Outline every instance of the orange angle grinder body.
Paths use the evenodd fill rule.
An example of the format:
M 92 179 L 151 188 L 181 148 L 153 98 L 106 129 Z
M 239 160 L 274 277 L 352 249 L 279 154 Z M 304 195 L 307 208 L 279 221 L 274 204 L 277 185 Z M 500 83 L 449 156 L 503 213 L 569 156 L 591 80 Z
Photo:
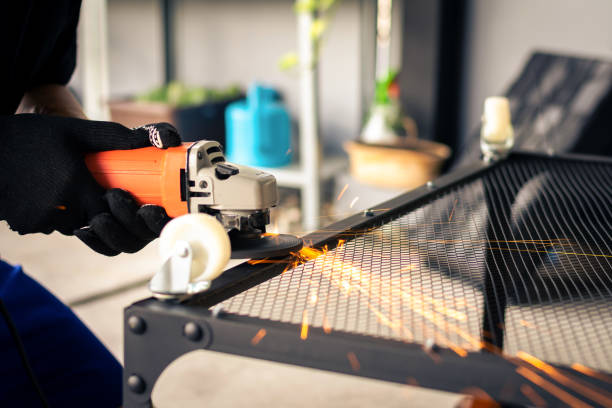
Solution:
M 302 248 L 302 240 L 294 236 L 283 234 L 276 236 L 264 235 L 266 226 L 270 221 L 269 209 L 278 204 L 278 192 L 274 175 L 245 166 L 226 162 L 219 142 L 202 140 L 194 143 L 185 143 L 180 146 L 163 149 L 152 147 L 129 150 L 117 150 L 88 154 L 85 158 L 86 165 L 97 182 L 106 189 L 120 188 L 130 192 L 140 205 L 151 204 L 163 207 L 169 216 L 174 218 L 189 213 L 206 213 L 217 218 L 229 234 L 232 247 L 232 258 L 257 258 L 283 256 Z
M 185 199 L 184 184 L 180 177 L 184 174 L 186 167 L 188 148 L 191 144 L 183 144 L 183 145 L 162 150 L 155 147 L 148 147 L 132 150 L 117 150 L 100 152 L 86 155 L 85 160 L 87 166 L 97 182 L 106 189 L 119 188 L 129 191 L 140 205 L 151 204 L 163 207 L 169 216 L 174 218 L 188 213 L 188 207 Z

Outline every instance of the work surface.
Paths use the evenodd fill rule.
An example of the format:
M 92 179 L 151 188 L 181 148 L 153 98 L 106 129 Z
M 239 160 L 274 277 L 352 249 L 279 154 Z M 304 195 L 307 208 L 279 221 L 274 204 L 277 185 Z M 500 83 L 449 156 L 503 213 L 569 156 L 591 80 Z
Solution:
M 441 389 L 465 393 L 475 389 L 502 402 L 518 404 L 586 404 L 606 406 L 612 404 L 612 301 L 612 184 L 612 163 L 603 161 L 578 161 L 519 155 L 488 169 L 459 173 L 373 209 L 371 213 L 356 216 L 309 237 L 313 245 L 290 258 L 258 261 L 229 271 L 208 293 L 175 305 L 148 300 L 128 308 L 126 316 L 137 315 L 147 320 L 147 334 L 137 337 L 127 333 L 126 367 L 128 376 L 142 368 L 143 357 L 160 349 L 154 343 L 170 345 L 156 361 L 149 361 L 147 367 L 152 374 L 185 350 L 202 348 Z M 190 339 L 189 330 L 177 341 L 171 332 L 185 330 L 187 323 L 198 326 L 198 335 Z M 216 305 L 214 316 L 208 309 Z

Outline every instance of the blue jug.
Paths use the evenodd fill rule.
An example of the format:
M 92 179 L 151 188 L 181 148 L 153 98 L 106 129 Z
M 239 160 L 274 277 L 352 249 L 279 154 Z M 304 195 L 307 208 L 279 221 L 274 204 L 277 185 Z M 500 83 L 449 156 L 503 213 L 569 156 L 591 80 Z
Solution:
M 249 88 L 246 100 L 234 102 L 227 107 L 225 112 L 226 128 L 226 155 L 229 161 L 240 164 L 263 167 L 279 167 L 291 163 L 291 133 L 290 118 L 287 110 L 279 101 L 279 93 L 273 89 L 256 84 L 252 84 Z

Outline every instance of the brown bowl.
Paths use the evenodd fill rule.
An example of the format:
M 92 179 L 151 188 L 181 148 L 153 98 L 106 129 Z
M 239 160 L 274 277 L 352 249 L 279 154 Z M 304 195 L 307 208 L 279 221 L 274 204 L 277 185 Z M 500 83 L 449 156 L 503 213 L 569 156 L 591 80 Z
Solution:
M 446 145 L 430 141 L 408 137 L 398 144 L 394 145 L 375 145 L 358 142 L 346 142 L 344 147 L 349 156 L 351 174 L 357 179 L 364 183 L 380 187 L 411 189 L 415 188 L 433 179 L 438 175 L 443 164 L 450 156 L 452 150 Z

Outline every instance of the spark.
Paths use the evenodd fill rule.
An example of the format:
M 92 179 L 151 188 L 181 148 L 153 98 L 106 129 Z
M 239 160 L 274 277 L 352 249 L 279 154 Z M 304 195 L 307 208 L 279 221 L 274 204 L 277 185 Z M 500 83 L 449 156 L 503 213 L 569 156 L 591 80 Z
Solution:
M 323 318 L 323 330 L 325 334 L 330 334 L 332 330 L 326 315 Z
M 358 359 L 355 353 L 353 352 L 348 352 L 347 355 L 349 362 L 353 371 L 358 372 L 360 369 L 360 364 Z
M 517 373 L 551 394 L 568 405 L 573 407 L 586 408 L 591 406 L 568 393 L 552 383 L 546 380 L 534 372 L 524 367 L 518 367 L 516 370 Z
M 530 386 L 526 384 L 522 384 L 520 388 L 521 393 L 531 401 L 535 406 L 540 407 L 546 407 L 547 405 L 545 400 Z
M 593 377 L 605 382 L 612 383 L 612 377 L 611 377 L 607 375 L 596 371 L 590 368 L 578 363 L 575 363 L 570 367 L 576 371 L 580 372 L 585 375 Z
M 265 337 L 266 333 L 266 330 L 262 328 L 255 334 L 255 336 L 251 339 L 251 343 L 252 345 L 256 345 Z
M 279 233 L 275 232 L 268 232 L 260 234 L 262 235 L 260 236 L 264 237 L 276 237 L 280 235 Z
M 481 342 L 457 326 L 448 322 L 436 312 L 458 320 L 466 320 L 465 314 L 446 307 L 439 301 L 430 297 L 414 293 L 410 294 L 394 287 L 392 297 L 399 295 L 408 299 L 408 304 L 411 309 L 425 318 L 441 329 L 453 331 L 477 349 L 481 349 Z M 347 297 L 353 288 L 357 290 L 371 300 L 370 289 L 372 285 L 368 273 L 354 266 L 333 258 L 329 260 L 324 260 L 322 272 L 330 281 L 333 285 L 340 288 Z M 413 338 L 413 333 L 400 322 L 391 318 L 378 309 L 369 301 L 365 301 L 365 305 L 375 314 L 380 322 L 395 331 L 405 333 L 408 337 Z M 326 253 L 326 247 L 322 251 L 308 247 L 301 250 L 300 255 L 304 259 L 311 260 Z M 454 344 L 442 336 L 440 343 L 448 346 L 461 356 L 467 353 L 464 349 Z M 386 301 L 388 304 L 390 299 L 382 298 L 377 301 Z M 425 310 L 431 307 L 435 310 Z M 356 283 L 351 284 L 352 280 Z M 339 273 L 339 277 L 335 276 Z
M 452 210 L 449 216 L 448 222 L 451 222 L 452 220 L 452 219 L 455 209 L 458 199 L 459 198 L 456 198 L 453 205 Z
M 300 337 L 302 340 L 306 340 L 308 336 L 308 315 L 307 310 L 304 310 L 303 313 L 302 320 L 302 324 L 301 328 Z
M 346 184 L 345 185 L 339 194 L 337 198 L 338 202 L 339 201 L 346 191 L 350 185 Z
M 498 250 L 505 250 L 523 252 L 528 252 L 554 254 L 567 255 L 586 256 L 601 257 L 612 258 L 612 255 L 603 254 L 585 253 L 570 252 L 560 251 L 549 251 L 545 250 L 527 249 L 503 248 L 488 247 L 487 249 Z
M 64 211 L 68 208 L 64 205 L 59 205 L 55 207 L 56 209 Z
M 357 197 L 354 198 L 351 202 L 349 206 L 350 209 L 351 207 L 351 210 L 359 199 L 358 195 Z
M 516 355 L 522 360 L 539 369 L 558 382 L 563 385 L 574 390 L 579 393 L 596 402 L 605 406 L 612 406 L 612 395 L 603 390 L 600 390 L 593 386 L 589 385 L 562 373 L 561 371 L 539 359 L 523 351 L 519 351 Z
M 482 406 L 486 407 L 497 408 L 501 406 L 485 391 L 481 388 L 477 387 L 469 387 L 460 391 L 460 394 L 466 394 L 472 397 L 473 401 L 472 400 L 470 406 L 474 407 L 478 407 Z
M 468 353 L 467 352 L 465 349 L 459 346 L 449 342 L 447 342 L 446 345 L 453 351 L 461 357 L 466 357 Z
M 410 308 L 443 330 L 451 330 L 477 349 L 481 349 L 481 342 L 459 327 L 447 321 L 442 315 L 462 321 L 467 320 L 464 313 L 448 308 L 438 300 L 418 293 L 410 293 L 393 287 L 391 297 L 401 296 L 407 299 Z M 348 296 L 353 288 L 357 290 L 368 298 L 372 299 L 370 289 L 372 285 L 368 273 L 350 264 L 345 263 L 335 258 L 323 260 L 322 273 L 329 279 L 332 284 L 342 290 L 344 294 Z M 365 305 L 375 314 L 380 322 L 395 331 L 400 331 L 412 338 L 413 334 L 402 323 L 391 318 L 378 309 L 369 301 L 365 301 Z M 327 253 L 327 248 L 320 250 L 309 247 L 304 247 L 298 254 L 302 260 L 311 260 Z M 467 353 L 464 349 L 454 344 L 447 339 L 442 337 L 440 342 L 455 351 L 458 355 L 462 356 Z M 382 298 L 377 301 L 386 301 L 388 304 L 390 299 Z M 431 308 L 434 310 L 425 310 Z
M 519 324 L 521 324 L 521 325 L 529 328 L 536 329 L 537 327 L 532 323 L 528 321 L 521 319 L 520 321 L 519 319 Z
M 385 308 L 389 308 L 393 299 L 400 298 L 407 300 L 404 304 L 445 333 L 456 333 L 464 342 L 460 347 L 434 330 L 433 336 L 440 345 L 447 347 L 460 356 L 465 357 L 469 350 L 486 348 L 495 349 L 492 345 L 483 342 L 459 326 L 449 322 L 449 318 L 461 322 L 467 321 L 466 313 L 447 306 L 444 300 L 437 299 L 423 294 L 418 291 L 391 285 L 391 291 L 387 296 L 380 295 L 376 296 L 372 290 L 374 278 L 381 279 L 369 272 L 339 259 L 335 255 L 323 259 L 321 268 L 317 268 L 309 273 L 319 272 L 346 296 L 350 296 L 355 291 L 361 294 L 360 300 L 377 318 L 380 323 L 399 333 L 402 338 L 408 337 L 413 338 L 413 334 L 403 325 L 402 321 L 394 318 L 390 313 L 386 313 Z M 293 259 L 283 260 L 260 260 L 254 262 L 287 263 L 286 270 L 317 258 L 328 253 L 327 246 L 320 249 L 306 246 L 294 254 Z M 308 332 L 308 318 L 307 311 L 303 311 L 301 338 L 306 340 Z M 531 240 L 527 241 L 514 241 L 529 244 L 539 244 L 551 242 L 553 240 Z M 406 272 L 419 267 L 419 265 L 410 264 L 399 271 Z M 324 332 L 329 333 L 331 329 L 325 316 L 323 326 Z M 346 240 L 339 240 L 336 248 L 342 248 Z M 529 327 L 536 327 L 527 321 L 521 321 L 522 325 Z M 315 303 L 318 299 L 310 295 L 310 303 Z M 461 298 L 453 303 L 461 308 Z M 467 303 L 463 299 L 463 304 L 468 307 Z M 376 281 L 377 287 L 382 282 Z M 474 241 L 481 243 L 486 241 Z
M 339 239 L 337 244 L 337 248 L 339 248 L 343 247 L 345 242 L 347 241 L 343 239 Z
M 252 259 L 246 262 L 251 265 L 264 264 L 285 264 L 288 262 L 285 260 L 278 260 L 270 259 L 264 258 L 266 259 Z
M 436 240 L 419 240 L 419 242 L 442 244 L 468 243 L 485 244 L 495 243 L 498 244 L 527 244 L 548 246 L 557 245 L 572 245 L 568 243 L 563 243 L 559 240 L 517 240 L 467 240 L 457 239 L 453 240 L 441 239 Z M 550 251 L 543 251 L 548 253 Z M 495 248 L 489 248 L 492 249 L 497 249 Z

